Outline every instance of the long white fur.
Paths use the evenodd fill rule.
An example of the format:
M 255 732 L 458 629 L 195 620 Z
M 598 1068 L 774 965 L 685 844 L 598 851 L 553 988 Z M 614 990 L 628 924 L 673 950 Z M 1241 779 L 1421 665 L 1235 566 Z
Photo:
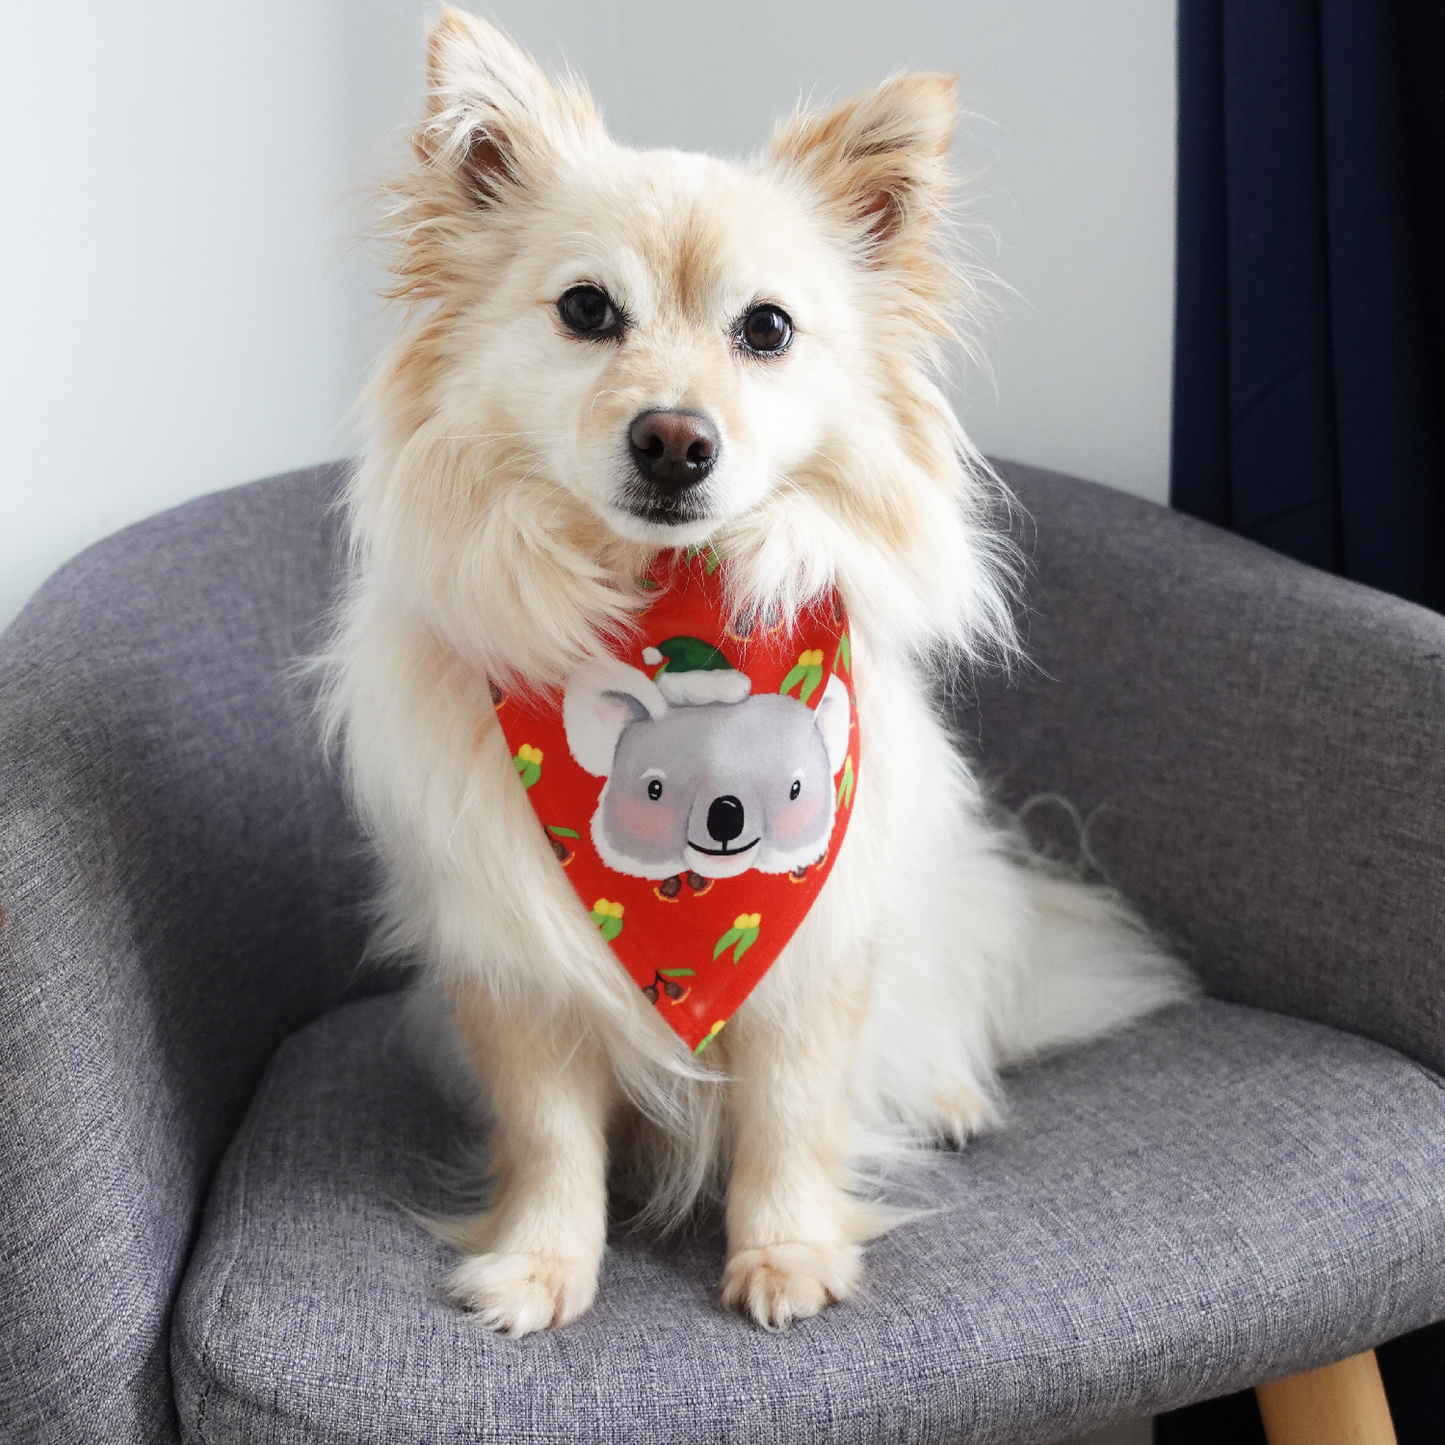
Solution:
M 1012 647 L 1006 550 L 988 529 L 991 479 L 954 419 L 936 379 L 959 281 L 940 243 L 952 90 L 940 77 L 901 77 L 829 115 L 786 121 L 767 156 L 743 165 L 614 146 L 579 85 L 552 83 L 494 30 L 448 10 L 430 37 L 428 108 L 413 169 L 393 187 L 397 292 L 412 309 L 372 393 L 373 439 L 349 492 L 353 576 L 328 663 L 327 727 L 343 741 L 351 792 L 387 869 L 378 945 L 416 957 L 454 1005 L 506 1150 L 493 1209 L 453 1232 L 466 1253 L 453 1287 L 486 1324 L 517 1333 L 567 1321 L 590 1304 L 601 1254 L 608 1130 L 638 1150 L 655 1219 L 674 1220 L 730 1170 L 727 1299 L 771 1328 L 812 1312 L 852 1289 L 870 1216 L 848 1196 L 847 1162 L 865 1142 L 960 1138 L 996 1118 L 1001 1064 L 1113 1029 L 1185 992 L 1188 982 L 1114 898 L 1031 866 L 999 827 L 936 714 L 928 661 L 1007 654 Z M 630 582 L 657 545 L 708 538 L 725 544 L 738 603 L 779 600 L 792 613 L 836 584 L 849 607 L 863 752 L 851 826 L 818 904 L 714 1049 L 693 1060 L 625 975 L 558 868 L 511 766 L 487 687 L 551 686 L 626 630 L 645 599 Z M 666 536 L 619 509 L 623 425 L 640 409 L 690 406 L 715 418 L 723 439 L 710 519 Z M 607 286 L 635 322 L 622 346 L 577 341 L 556 323 L 556 297 L 579 280 Z M 783 304 L 798 324 L 791 353 L 770 363 L 736 355 L 726 323 L 759 298 Z

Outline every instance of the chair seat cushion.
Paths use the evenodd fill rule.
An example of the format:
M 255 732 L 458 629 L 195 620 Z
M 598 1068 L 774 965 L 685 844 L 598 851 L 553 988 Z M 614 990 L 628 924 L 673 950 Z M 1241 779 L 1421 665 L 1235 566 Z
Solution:
M 939 1162 L 929 1184 L 941 1206 L 871 1245 L 861 1296 L 785 1333 L 769 1335 L 718 1309 L 714 1292 L 724 1256 L 716 1225 L 670 1243 L 615 1234 L 594 1310 L 566 1330 L 515 1340 L 494 1336 L 445 1303 L 439 1285 L 452 1257 L 409 1212 L 446 1211 L 445 1171 L 465 1122 L 409 1057 L 398 1030 L 399 998 L 350 1003 L 295 1035 L 280 1049 L 217 1178 L 172 1325 L 172 1373 L 184 1438 L 204 1442 L 554 1442 L 1045 1441 L 1315 1366 L 1445 1315 L 1445 1083 L 1417 1065 L 1367 1040 L 1275 1015 L 1209 1001 L 1169 1009 L 1126 1034 L 1019 1071 L 1011 1080 L 1009 1124 Z

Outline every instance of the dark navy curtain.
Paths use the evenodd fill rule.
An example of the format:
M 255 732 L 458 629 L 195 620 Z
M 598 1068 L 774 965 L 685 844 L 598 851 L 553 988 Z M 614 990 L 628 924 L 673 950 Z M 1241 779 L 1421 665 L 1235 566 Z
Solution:
M 1179 173 L 1176 332 L 1171 498 L 1174 505 L 1302 560 L 1439 609 L 1445 609 L 1445 27 L 1445 0 L 1179 0 Z
M 1171 500 L 1178 507 L 1304 561 L 1445 611 L 1445 0 L 1179 0 L 1179 170 L 1176 329 Z M 1444 1323 L 1385 1345 L 1378 1354 L 1401 1445 L 1445 1443 L 1445 1327 Z M 1252 1391 L 1161 1417 L 1154 1428 L 1158 1445 L 1264 1445 Z

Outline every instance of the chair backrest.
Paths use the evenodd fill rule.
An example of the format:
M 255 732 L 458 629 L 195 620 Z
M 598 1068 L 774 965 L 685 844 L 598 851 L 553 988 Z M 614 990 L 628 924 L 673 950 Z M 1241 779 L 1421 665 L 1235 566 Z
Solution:
M 169 1310 L 211 1175 L 275 1046 L 287 1034 L 349 995 L 394 985 L 394 980 L 360 969 L 368 868 L 336 775 L 322 762 L 305 689 L 290 680 L 292 662 L 313 647 L 337 578 L 339 550 L 332 500 L 343 469 L 329 466 L 202 498 L 107 539 L 66 566 L 44 586 L 0 641 L 0 1057 L 0 1439 L 172 1440 L 174 1433 L 164 1340 Z
M 1028 809 L 1031 828 L 1048 826 L 1064 854 L 1078 853 L 1081 822 L 1092 858 L 1193 964 L 1217 996 L 1363 1033 L 1445 1074 L 1445 616 L 1286 559 L 1240 537 L 1102 486 L 1023 466 L 1001 468 L 1033 522 L 1026 630 L 1031 668 L 1013 682 L 996 677 L 977 689 L 981 712 L 960 709 L 960 727 L 979 741 L 984 765 L 1010 807 Z

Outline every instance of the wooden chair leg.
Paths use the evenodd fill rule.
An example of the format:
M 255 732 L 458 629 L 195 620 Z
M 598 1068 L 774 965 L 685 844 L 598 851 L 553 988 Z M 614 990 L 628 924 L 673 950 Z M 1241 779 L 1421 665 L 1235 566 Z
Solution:
M 1397 1445 L 1395 1434 L 1374 1350 L 1370 1350 L 1330 1366 L 1256 1386 L 1256 1395 L 1269 1445 Z

